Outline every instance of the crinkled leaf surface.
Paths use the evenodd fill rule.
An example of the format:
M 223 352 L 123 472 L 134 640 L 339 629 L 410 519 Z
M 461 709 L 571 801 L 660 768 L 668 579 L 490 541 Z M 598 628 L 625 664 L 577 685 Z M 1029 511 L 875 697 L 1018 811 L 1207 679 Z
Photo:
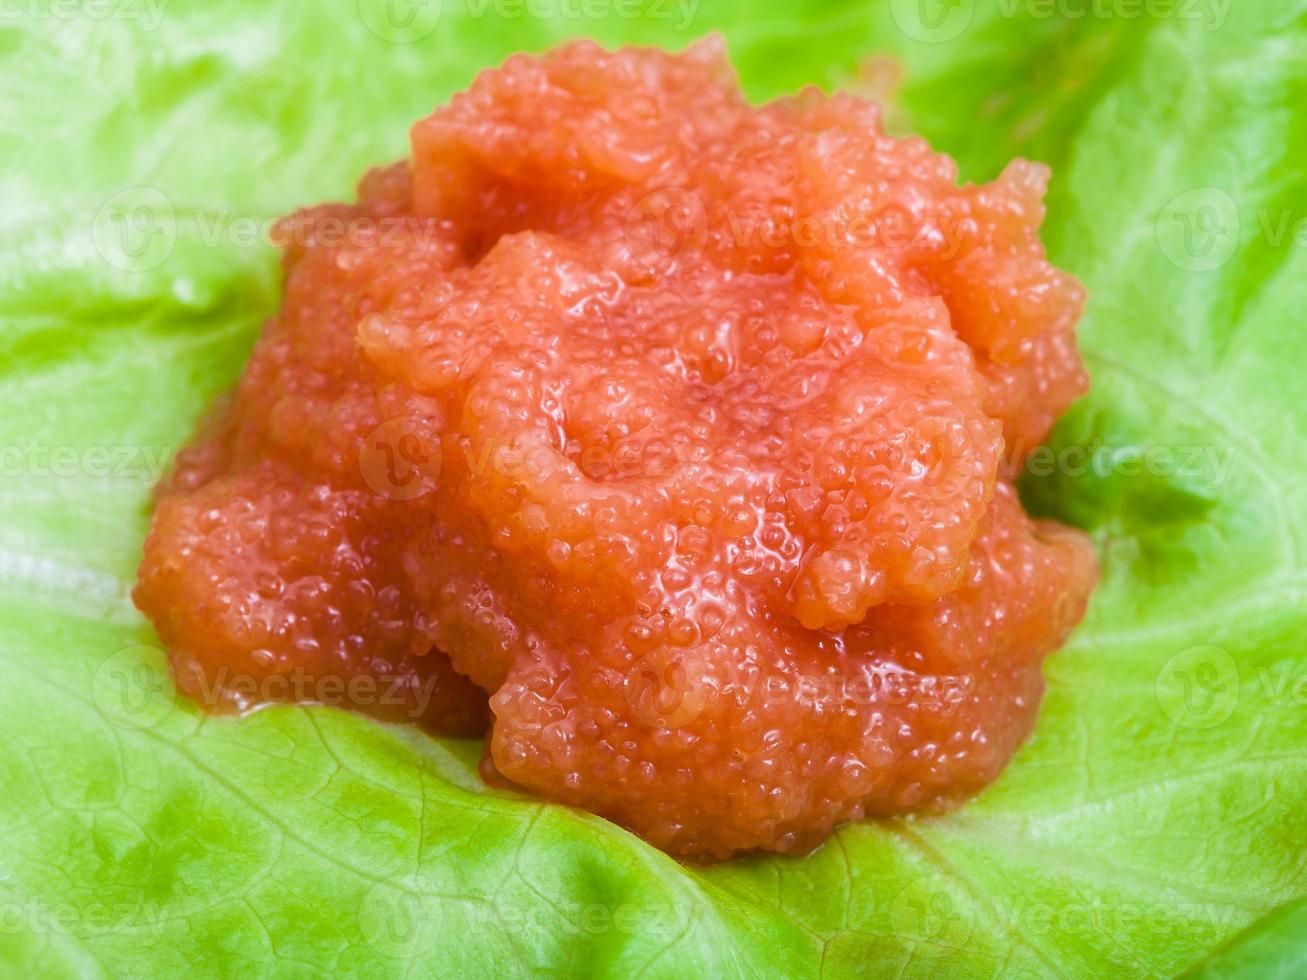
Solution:
M 286 4 L 117 0 L 78 8 L 34 2 L 0 20 L 0 230 L 0 922 L 0 961 L 9 972 L 51 975 L 259 975 L 962 976 L 1249 975 L 1300 966 L 1307 843 L 1307 375 L 1307 155 L 1307 16 L 1290 0 L 1075 4 L 716 0 L 361 2 Z M 259 243 L 264 222 L 296 205 L 345 196 L 364 166 L 403 155 L 408 125 L 490 63 L 574 34 L 676 46 L 712 29 L 724 31 L 751 95 L 768 98 L 802 84 L 867 85 L 867 56 L 894 54 L 906 71 L 892 119 L 957 156 L 968 177 L 989 178 L 1014 154 L 1044 159 L 1055 168 L 1046 238 L 1054 259 L 1083 277 L 1094 294 L 1082 334 L 1095 384 L 1024 481 L 1030 505 L 1091 529 L 1106 571 L 1087 622 L 1048 667 L 1050 690 L 1037 733 L 1001 780 L 978 800 L 948 817 L 850 826 L 807 859 L 761 858 L 687 869 L 598 818 L 484 788 L 474 773 L 479 744 L 429 738 L 327 709 L 271 709 L 242 720 L 206 719 L 172 695 L 153 636 L 127 599 L 148 515 L 148 485 L 212 396 L 230 384 L 276 295 L 275 256 Z

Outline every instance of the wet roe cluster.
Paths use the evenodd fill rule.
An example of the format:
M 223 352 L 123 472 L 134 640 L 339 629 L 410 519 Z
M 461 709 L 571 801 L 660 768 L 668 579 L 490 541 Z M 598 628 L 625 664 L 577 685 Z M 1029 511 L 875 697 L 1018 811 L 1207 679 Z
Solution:
M 1006 476 L 1087 384 L 1073 335 L 1084 291 L 1046 261 L 1038 236 L 1046 171 L 1017 160 L 993 184 L 959 187 L 954 163 L 921 140 L 886 136 L 873 103 L 810 91 L 757 108 L 746 103 L 716 40 L 676 54 L 573 43 L 542 56 L 514 56 L 413 128 L 411 159 L 364 176 L 357 204 L 314 207 L 285 220 L 285 293 L 232 397 L 216 410 L 161 491 L 135 597 L 168 647 L 179 687 L 218 709 L 243 709 L 276 676 L 390 679 L 352 707 L 445 733 L 486 733 L 486 775 L 608 817 L 677 856 L 811 848 L 843 820 L 945 806 L 992 781 L 1031 728 L 1042 692 L 1041 663 L 1082 617 L 1097 571 L 1082 534 L 1026 515 Z

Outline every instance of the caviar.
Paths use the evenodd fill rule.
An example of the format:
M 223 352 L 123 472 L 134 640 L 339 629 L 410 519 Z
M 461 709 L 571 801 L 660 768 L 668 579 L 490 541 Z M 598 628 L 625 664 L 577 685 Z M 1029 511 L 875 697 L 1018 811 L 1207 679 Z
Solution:
M 1038 236 L 1046 171 L 1017 160 L 991 185 L 958 187 L 954 164 L 919 140 L 886 136 L 874 104 L 811 91 L 755 109 L 744 101 L 716 40 L 674 54 L 572 43 L 542 57 L 515 56 L 413 128 L 411 160 L 366 175 L 357 204 L 314 207 L 284 221 L 286 292 L 229 404 L 219 408 L 162 490 L 135 597 L 168 646 L 180 687 L 219 709 L 269 700 L 322 700 L 322 680 L 336 679 L 342 704 L 440 731 L 487 731 L 486 775 L 610 817 L 675 855 L 703 857 L 813 847 L 841 821 L 947 805 L 992 781 L 1031 728 L 1042 690 L 1040 664 L 1080 619 L 1097 574 L 1090 544 L 1080 533 L 1026 516 L 1006 476 L 1087 384 L 1073 335 L 1084 297 L 1078 283 L 1046 262 Z M 364 678 L 389 679 L 393 698 L 357 695 Z

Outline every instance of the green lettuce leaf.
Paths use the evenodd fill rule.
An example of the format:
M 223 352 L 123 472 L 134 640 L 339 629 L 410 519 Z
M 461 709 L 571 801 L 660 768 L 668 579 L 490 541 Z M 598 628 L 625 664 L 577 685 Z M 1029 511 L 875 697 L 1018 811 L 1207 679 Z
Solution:
M 1302 965 L 1307 853 L 1307 347 L 1307 155 L 1307 8 L 1299 1 L 915 0 L 766 3 L 761 0 L 374 0 L 277 5 L 244 0 L 165 6 L 166 0 L 32 1 L 0 15 L 0 145 L 6 152 L 0 232 L 0 760 L 0 964 L 15 975 L 926 976 L 1287 975 Z M 365 165 L 402 156 L 409 124 L 503 56 L 576 35 L 679 46 L 712 29 L 725 33 L 750 95 L 765 99 L 804 84 L 871 86 L 892 55 L 905 74 L 889 118 L 957 157 L 967 177 L 987 178 L 1018 153 L 1054 166 L 1046 239 L 1054 260 L 1083 277 L 1093 296 L 1081 335 L 1095 383 L 1023 480 L 1030 506 L 1092 530 L 1106 573 L 1086 623 L 1048 667 L 1049 693 L 1036 735 L 982 798 L 946 817 L 851 825 L 808 858 L 752 858 L 706 869 L 684 867 L 597 817 L 486 788 L 475 775 L 479 743 L 432 738 L 328 709 L 274 708 L 241 720 L 206 718 L 173 694 L 155 638 L 127 599 L 148 517 L 149 486 L 210 398 L 231 384 L 278 291 L 265 222 L 297 205 L 346 196 Z
M 1307 944 L 1302 940 L 1307 931 L 1307 901 L 1298 901 L 1282 908 L 1261 919 L 1184 975 L 1191 980 L 1286 980 L 1301 976 L 1307 968 Z

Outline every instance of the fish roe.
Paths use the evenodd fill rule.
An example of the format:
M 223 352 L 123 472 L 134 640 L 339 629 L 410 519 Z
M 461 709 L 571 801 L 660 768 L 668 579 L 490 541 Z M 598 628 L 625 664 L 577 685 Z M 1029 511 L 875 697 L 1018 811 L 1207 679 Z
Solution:
M 708 39 L 679 54 L 571 43 L 543 56 L 514 56 L 413 127 L 410 159 L 364 176 L 357 204 L 313 207 L 283 221 L 285 292 L 231 398 L 215 410 L 160 492 L 135 596 L 167 646 L 179 687 L 217 711 L 288 699 L 334 703 L 443 732 L 486 732 L 486 776 L 609 817 L 674 855 L 710 860 L 749 850 L 807 850 L 843 821 L 948 806 L 992 781 L 1031 729 L 1042 693 L 1041 662 L 1081 619 L 1098 570 L 1083 534 L 1024 514 L 1009 475 L 1087 384 L 1073 334 L 1085 297 L 1076 279 L 1048 264 L 1039 237 L 1047 170 L 1016 160 L 991 184 L 959 187 L 955 164 L 919 139 L 887 136 L 874 103 L 812 90 L 756 108 L 744 100 L 718 40 Z

